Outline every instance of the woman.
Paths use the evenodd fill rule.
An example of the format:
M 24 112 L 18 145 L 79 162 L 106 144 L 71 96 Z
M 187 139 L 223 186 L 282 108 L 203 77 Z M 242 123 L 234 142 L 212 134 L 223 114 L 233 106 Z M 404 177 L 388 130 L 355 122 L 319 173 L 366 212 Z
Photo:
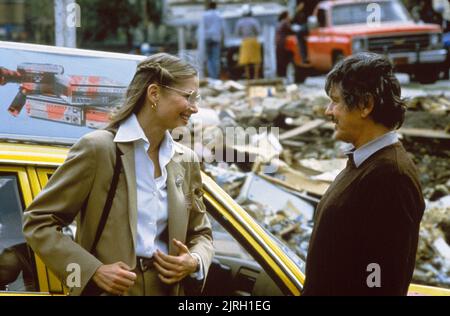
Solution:
M 250 7 L 247 7 L 243 17 L 239 19 L 236 25 L 236 34 L 243 39 L 240 46 L 239 55 L 239 65 L 244 66 L 246 79 L 251 80 L 250 71 L 250 67 L 253 63 L 254 67 L 254 79 L 258 79 L 260 69 L 261 59 L 261 46 L 258 40 L 258 37 L 261 31 L 261 28 L 258 20 L 252 17 L 252 12 Z
M 29 244 L 51 270 L 55 272 L 68 287 L 72 295 L 95 295 L 104 292 L 115 295 L 182 295 L 186 284 L 203 285 L 213 254 L 211 227 L 201 197 L 201 179 L 198 159 L 190 149 L 174 142 L 168 130 L 186 125 L 191 114 L 196 113 L 199 96 L 197 72 L 191 65 L 174 56 L 163 53 L 151 56 L 140 63 L 127 91 L 125 103 L 114 117 L 106 130 L 98 130 L 84 136 L 72 147 L 64 164 L 59 167 L 46 186 L 29 207 L 24 216 L 24 234 Z M 62 227 L 71 223 L 76 217 L 78 226 L 76 242 L 61 233 Z M 116 181 L 114 176 L 115 170 L 121 170 Z M 81 274 L 79 280 L 72 274 L 77 271 Z

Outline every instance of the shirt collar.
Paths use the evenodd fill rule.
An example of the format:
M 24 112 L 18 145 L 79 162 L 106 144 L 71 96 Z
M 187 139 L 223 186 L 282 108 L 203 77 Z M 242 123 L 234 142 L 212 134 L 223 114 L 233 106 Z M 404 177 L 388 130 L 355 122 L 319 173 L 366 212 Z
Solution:
M 138 121 L 136 116 L 133 112 L 128 118 L 121 122 L 113 142 L 132 142 L 141 139 L 148 143 L 149 142 Z
M 138 121 L 136 116 L 133 112 L 128 118 L 121 123 L 114 139 L 114 142 L 134 142 L 140 140 L 146 143 L 144 144 L 147 150 L 150 144 L 150 143 Z M 171 159 L 174 155 L 176 149 L 174 141 L 169 131 L 165 131 L 165 136 L 160 146 L 160 150 L 164 157 L 168 157 Z
M 357 168 L 366 160 L 375 153 L 383 148 L 398 142 L 398 135 L 395 131 L 391 131 L 365 144 L 359 148 L 355 150 L 353 146 L 344 152 L 346 155 L 353 154 L 353 160 Z

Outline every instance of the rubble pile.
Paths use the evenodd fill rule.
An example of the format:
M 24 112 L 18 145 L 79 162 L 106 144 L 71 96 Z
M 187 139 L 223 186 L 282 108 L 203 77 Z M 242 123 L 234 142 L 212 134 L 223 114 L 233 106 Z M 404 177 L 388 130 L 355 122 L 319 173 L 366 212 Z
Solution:
M 450 195 L 447 196 L 435 202 L 429 203 L 425 212 L 421 223 L 418 249 L 416 259 L 416 267 L 413 278 L 417 283 L 441 286 L 450 286 Z
M 312 231 L 314 210 L 320 198 L 339 172 L 345 167 L 346 159 L 344 152 L 347 145 L 333 139 L 334 127 L 324 115 L 329 100 L 322 88 L 308 86 L 286 85 L 280 80 L 262 80 L 245 83 L 230 81 L 207 81 L 200 83 L 203 103 L 200 113 L 193 117 L 193 122 L 201 122 L 202 142 L 194 145 L 195 151 L 205 161 L 202 168 L 252 216 L 270 232 L 281 240 L 302 259 L 305 260 L 310 236 Z M 408 111 L 402 128 L 399 133 L 404 145 L 418 167 L 427 207 L 420 229 L 420 240 L 413 282 L 450 287 L 450 145 L 450 95 L 429 95 L 416 93 L 414 97 L 407 99 Z M 219 130 L 225 132 L 228 127 L 257 128 L 279 128 L 277 136 L 272 138 L 270 130 L 264 135 L 250 136 L 247 146 L 226 144 L 225 139 L 215 139 L 213 132 Z M 210 148 L 230 150 L 235 154 L 240 153 L 245 154 L 246 162 L 211 161 L 215 150 Z M 199 133 L 198 127 L 193 123 L 190 132 Z

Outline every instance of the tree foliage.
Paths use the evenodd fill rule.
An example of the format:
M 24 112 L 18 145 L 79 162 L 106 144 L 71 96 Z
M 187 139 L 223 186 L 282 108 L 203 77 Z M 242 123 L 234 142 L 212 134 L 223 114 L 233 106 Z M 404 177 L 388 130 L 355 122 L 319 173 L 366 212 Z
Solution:
M 77 2 L 80 6 L 82 14 L 81 15 L 81 27 L 79 31 L 80 41 L 101 41 L 111 37 L 117 36 L 117 34 L 120 28 L 124 28 L 126 30 L 137 26 L 141 19 L 140 15 L 139 8 L 126 0 L 117 0 L 113 1 L 109 0 L 78 0 Z

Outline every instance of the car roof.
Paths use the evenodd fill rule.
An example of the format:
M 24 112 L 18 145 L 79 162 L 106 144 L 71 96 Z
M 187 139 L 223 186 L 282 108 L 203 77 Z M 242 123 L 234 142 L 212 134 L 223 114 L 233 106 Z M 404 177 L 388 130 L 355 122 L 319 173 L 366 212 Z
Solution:
M 21 142 L 16 140 L 10 141 L 2 140 L 4 141 L 0 141 L 0 163 L 5 163 L 24 166 L 31 165 L 54 167 L 56 167 L 63 163 L 67 155 L 69 149 L 69 145 L 53 144 L 47 144 L 29 143 Z

